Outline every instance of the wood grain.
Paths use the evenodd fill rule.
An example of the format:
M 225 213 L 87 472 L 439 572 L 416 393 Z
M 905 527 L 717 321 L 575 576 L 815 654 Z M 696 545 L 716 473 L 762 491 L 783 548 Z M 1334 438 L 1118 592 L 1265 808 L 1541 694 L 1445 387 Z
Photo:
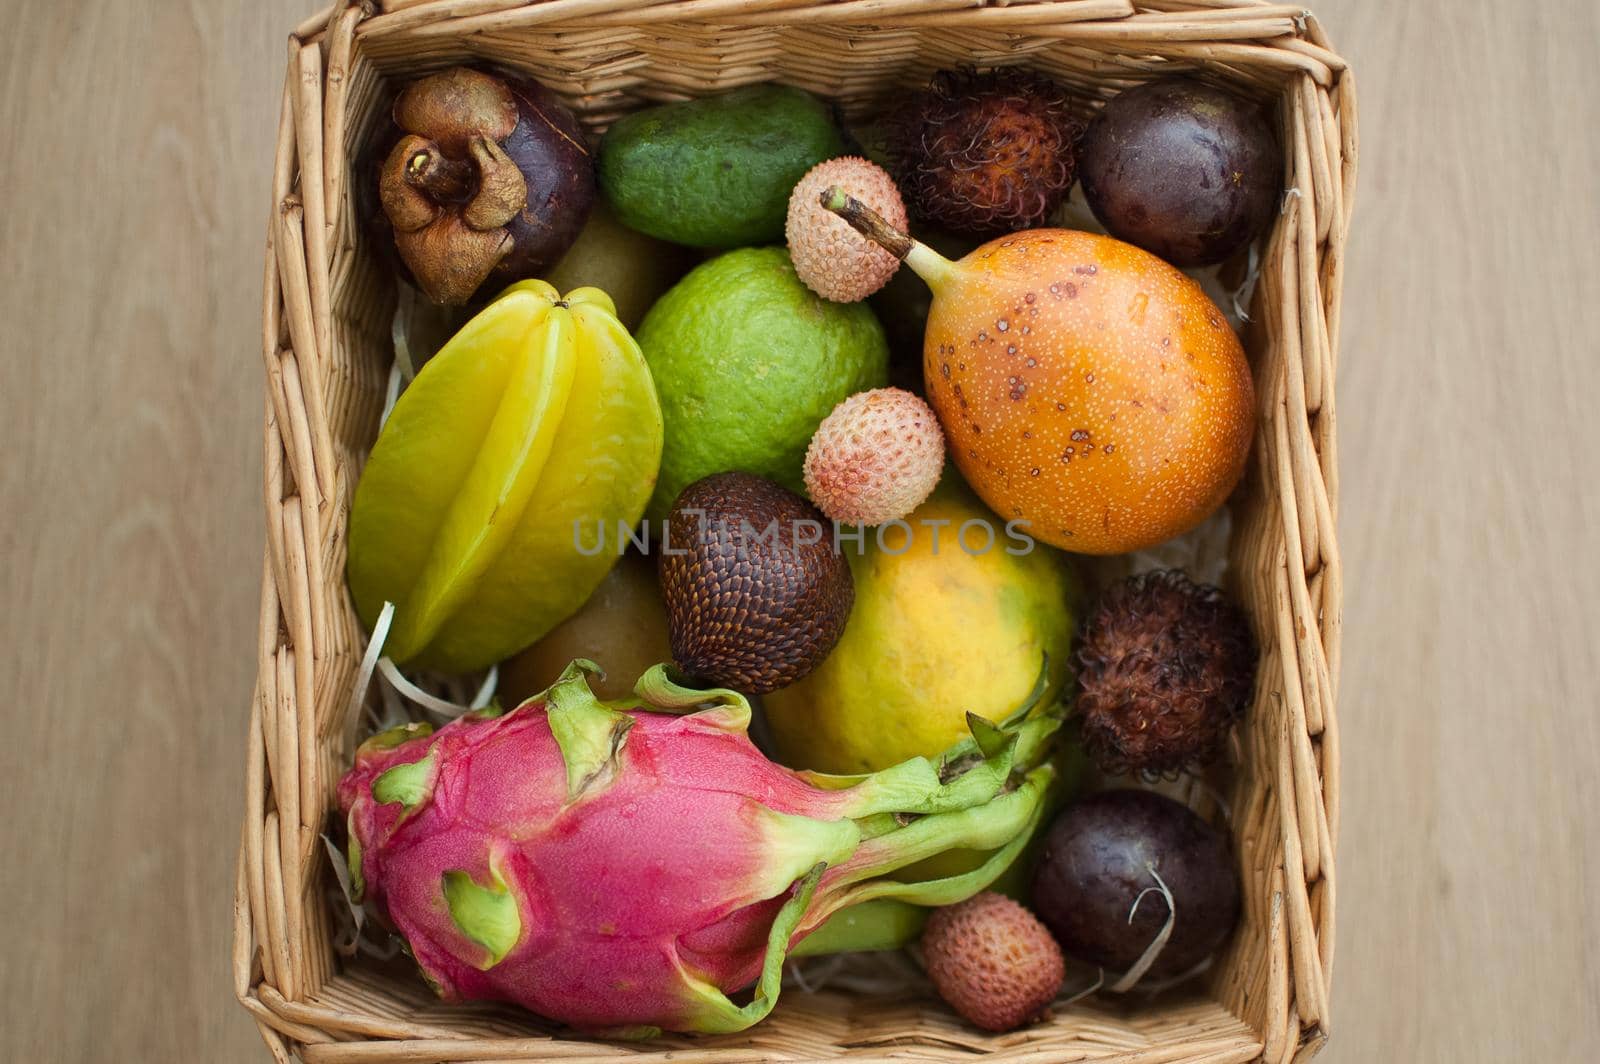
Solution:
M 1594 563 L 1600 419 L 1588 407 L 1600 388 L 1600 67 L 1600 7 L 1587 0 L 1509 6 L 1480 0 L 1320 0 L 1316 7 L 1360 77 L 1364 169 L 1348 276 L 1340 378 L 1346 642 L 1341 690 L 1345 769 L 1332 1062 L 1589 1061 L 1600 1055 L 1600 836 L 1591 819 L 1600 802 L 1600 567 Z M 8 1058 L 33 1061 L 249 1061 L 266 1057 L 228 982 L 227 944 L 261 540 L 257 331 L 262 228 L 286 30 L 307 12 L 305 0 L 222 5 L 82 1 L 6 6 L 0 237 L 7 264 L 0 294 L 0 560 L 0 684 L 9 736 L 0 746 L 0 798 L 7 813 L 0 885 L 12 944 L 0 973 L 0 1025 Z
M 1600 801 L 1599 568 L 1596 563 L 1600 421 L 1590 406 L 1600 384 L 1600 150 L 1600 72 L 1589 53 L 1600 39 L 1600 7 L 1586 0 L 1507 7 L 1482 0 L 1397 4 L 1353 1 L 1321 4 L 1342 51 L 1355 63 L 1362 97 L 1363 179 L 1349 267 L 1339 386 L 1342 472 L 1341 541 L 1346 569 L 1346 638 L 1341 696 L 1345 777 L 1332 1061 L 1588 1061 L 1600 1056 L 1600 834 L 1593 817 Z
M 286 29 L 305 4 L 95 3 L 5 4 L 1 239 L 5 261 L 0 296 L 1 521 L 0 704 L 6 707 L 7 740 L 0 742 L 0 802 L 6 822 L 0 884 L 10 945 L 0 972 L 0 1057 L 20 1061 L 239 1061 L 261 1059 L 266 1051 L 232 996 L 227 945 L 242 801 L 244 728 L 253 673 L 262 530 L 258 331 L 262 246 Z

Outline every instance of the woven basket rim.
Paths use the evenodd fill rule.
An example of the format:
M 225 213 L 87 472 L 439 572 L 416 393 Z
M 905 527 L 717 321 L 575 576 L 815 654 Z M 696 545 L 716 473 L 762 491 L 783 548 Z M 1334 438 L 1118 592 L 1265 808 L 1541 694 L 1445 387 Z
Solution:
M 1334 853 L 1339 831 L 1337 698 L 1342 574 L 1337 542 L 1338 471 L 1334 389 L 1343 270 L 1358 158 L 1355 78 L 1308 7 L 1257 0 L 341 0 L 298 25 L 289 37 L 263 283 L 267 550 L 263 562 L 258 681 L 252 702 L 235 909 L 234 988 L 274 1059 L 312 1062 L 549 1059 L 619 1062 L 653 1054 L 646 1048 L 522 1033 L 484 1009 L 433 1009 L 360 967 L 341 971 L 331 949 L 320 832 L 347 746 L 343 718 L 361 638 L 343 586 L 344 531 L 350 492 L 365 447 L 378 368 L 360 354 L 388 333 L 350 205 L 348 141 L 358 136 L 381 71 L 514 51 L 522 65 L 550 64 L 554 86 L 596 127 L 632 105 L 771 78 L 774 63 L 794 62 L 784 80 L 853 89 L 828 60 L 828 48 L 885 48 L 883 63 L 943 63 L 965 48 L 985 62 L 1034 62 L 1096 95 L 1174 67 L 1208 72 L 1278 99 L 1289 170 L 1282 214 L 1263 248 L 1256 320 L 1248 338 L 1261 406 L 1246 512 L 1233 532 L 1232 560 L 1264 647 L 1255 707 L 1242 732 L 1231 819 L 1248 885 L 1245 923 L 1211 980 L 1211 1000 L 1175 1003 L 1147 1019 L 1092 1005 L 1007 1039 L 986 1039 L 913 1004 L 885 1006 L 893 1021 L 836 1017 L 850 1002 L 824 996 L 812 1005 L 781 1003 L 809 1032 L 758 1026 L 747 1040 L 667 1039 L 657 1048 L 679 1060 L 875 1058 L 915 1046 L 920 1059 L 1103 1059 L 1134 1063 L 1309 1059 L 1327 1040 L 1334 937 Z M 728 55 L 707 76 L 655 56 L 657 45 Z

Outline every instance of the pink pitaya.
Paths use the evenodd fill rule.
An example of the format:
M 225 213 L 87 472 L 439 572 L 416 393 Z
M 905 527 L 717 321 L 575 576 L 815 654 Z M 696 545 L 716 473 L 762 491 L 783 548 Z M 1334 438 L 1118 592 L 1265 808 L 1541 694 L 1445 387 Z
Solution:
M 593 698 L 578 661 L 548 690 L 500 717 L 472 714 L 433 732 L 417 724 L 378 735 L 363 745 L 337 793 L 348 818 L 353 891 L 372 900 L 406 939 L 425 976 L 446 999 L 504 999 L 584 1030 L 646 1035 L 656 1028 L 704 1032 L 738 1031 L 762 1019 L 774 1005 L 788 948 L 845 906 L 873 899 L 899 899 L 926 906 L 953 903 L 981 890 L 1014 859 L 1036 827 L 1053 770 L 1044 755 L 1058 718 L 1018 714 L 1000 726 L 972 717 L 973 735 L 936 762 L 921 757 L 869 776 L 835 777 L 790 771 L 767 760 L 748 739 L 749 705 L 737 692 L 677 687 L 659 665 L 639 681 L 637 699 L 605 704 Z M 994 853 L 978 870 L 934 881 L 899 882 L 888 873 L 955 847 Z M 756 982 L 753 1000 L 739 1007 L 726 995 Z

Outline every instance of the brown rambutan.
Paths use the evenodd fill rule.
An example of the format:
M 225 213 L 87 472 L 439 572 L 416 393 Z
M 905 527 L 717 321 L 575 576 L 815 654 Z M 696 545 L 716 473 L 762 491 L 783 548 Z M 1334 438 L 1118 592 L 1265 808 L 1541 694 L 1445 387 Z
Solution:
M 1251 695 L 1257 663 L 1256 646 L 1246 617 L 1217 587 L 1196 584 L 1180 571 L 1168 570 L 1137 575 L 1112 586 L 1100 598 L 1079 632 L 1077 651 L 1079 692 L 1077 706 L 1085 749 L 1103 771 L 1164 775 L 1213 760 L 1221 751 L 1230 729 L 1242 714 Z
M 1084 127 L 1071 111 L 1069 95 L 1063 87 L 1044 77 L 1024 70 L 1005 69 L 984 73 L 967 70 L 938 72 L 927 89 L 908 102 L 887 123 L 890 166 L 913 216 L 957 234 L 985 238 L 1039 225 L 1064 198 L 1075 178 L 1077 144 Z

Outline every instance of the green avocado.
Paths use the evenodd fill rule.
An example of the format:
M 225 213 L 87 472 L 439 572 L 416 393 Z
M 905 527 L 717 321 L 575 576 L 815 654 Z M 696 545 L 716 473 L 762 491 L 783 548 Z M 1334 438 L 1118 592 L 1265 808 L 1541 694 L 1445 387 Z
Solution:
M 795 183 L 815 164 L 843 153 L 846 147 L 828 104 L 800 89 L 763 83 L 716 96 L 656 107 L 624 117 L 608 129 L 599 148 L 598 176 L 618 218 L 629 227 L 661 239 L 701 248 L 726 248 L 782 241 L 789 196 Z

